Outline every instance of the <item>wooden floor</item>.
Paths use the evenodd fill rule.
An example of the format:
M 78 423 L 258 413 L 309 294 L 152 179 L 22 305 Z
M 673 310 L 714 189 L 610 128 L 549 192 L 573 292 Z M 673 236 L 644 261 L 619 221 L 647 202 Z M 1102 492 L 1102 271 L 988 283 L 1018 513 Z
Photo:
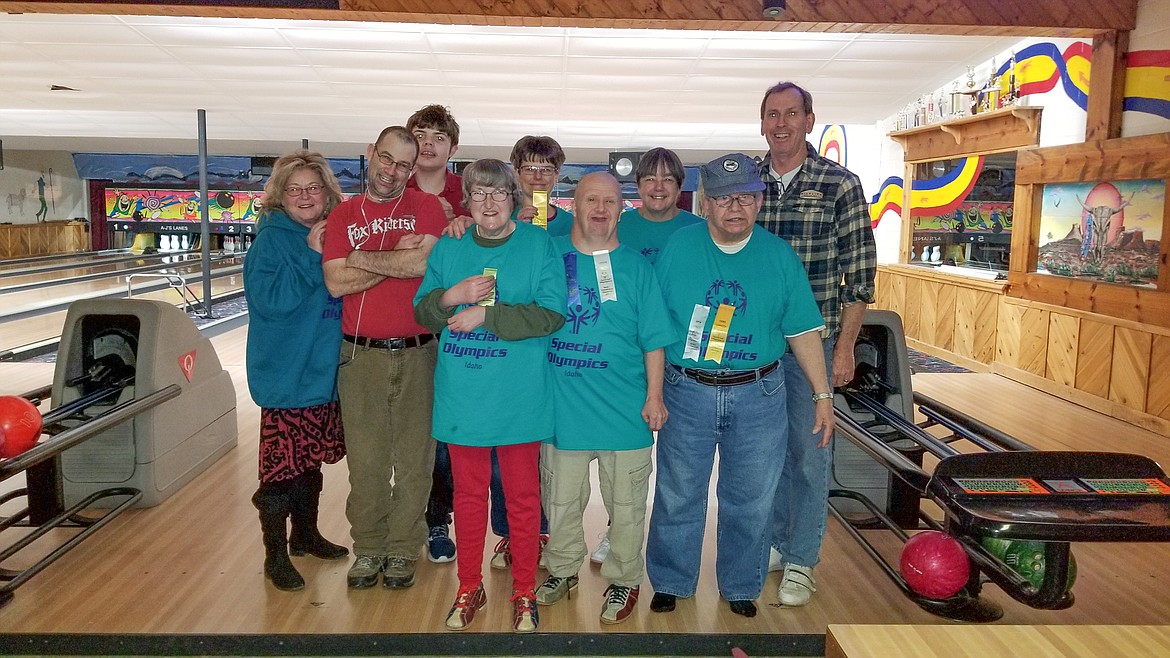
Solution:
M 245 385 L 244 352 L 246 326 L 215 338 L 217 354 L 236 382 L 240 445 L 176 495 L 155 508 L 130 511 L 16 591 L 15 599 L 0 610 L 0 627 L 5 633 L 104 634 L 284 634 L 443 633 L 443 620 L 456 588 L 455 565 L 419 561 L 416 585 L 408 590 L 347 590 L 344 576 L 350 562 L 293 558 L 309 585 L 296 594 L 277 591 L 262 578 L 262 550 L 256 513 L 248 500 L 255 489 L 258 414 Z M 595 567 L 585 566 L 575 598 L 540 610 L 542 633 L 702 634 L 809 634 L 823 637 L 829 624 L 951 624 L 927 613 L 902 596 L 858 546 L 832 520 L 817 573 L 818 592 L 807 607 L 786 610 L 776 604 L 777 573 L 768 577 L 758 617 L 748 619 L 732 614 L 718 596 L 713 571 L 714 500 L 713 496 L 698 596 L 679 602 L 677 612 L 665 614 L 650 613 L 648 581 L 633 619 L 616 627 L 600 625 L 598 618 L 605 583 Z M 1043 449 L 1101 449 L 1143 453 L 1170 464 L 1170 440 L 1065 402 L 993 374 L 915 374 L 915 388 Z M 1017 603 L 989 584 L 984 596 L 1004 605 L 1004 625 L 1156 625 L 1170 622 L 1170 544 L 1076 544 L 1079 567 L 1075 606 L 1065 611 L 1037 611 Z M 348 487 L 345 463 L 327 468 L 320 524 L 326 537 L 349 544 L 344 504 Z M 473 624 L 475 632 L 507 633 L 510 627 L 509 575 L 486 568 L 487 606 Z M 0 363 L 0 394 L 20 393 L 52 381 L 52 364 Z M 605 512 L 595 492 L 588 509 L 586 531 L 591 544 L 604 527 Z M 426 637 L 420 636 L 419 653 L 433 652 Z

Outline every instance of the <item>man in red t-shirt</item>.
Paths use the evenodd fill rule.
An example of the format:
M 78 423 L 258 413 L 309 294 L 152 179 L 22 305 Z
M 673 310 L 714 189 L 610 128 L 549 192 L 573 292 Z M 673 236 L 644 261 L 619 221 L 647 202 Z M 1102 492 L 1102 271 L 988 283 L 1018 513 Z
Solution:
M 406 588 L 414 583 L 415 563 L 428 533 L 423 514 L 430 491 L 435 445 L 430 429 L 437 340 L 414 320 L 412 301 L 424 274 L 427 255 L 448 222 L 437 197 L 405 187 L 418 155 L 418 141 L 402 126 L 387 127 L 367 150 L 368 184 L 366 193 L 340 204 L 328 217 L 323 255 L 324 275 L 330 294 L 342 298 L 342 346 L 338 385 L 347 448 L 351 490 L 346 507 L 356 559 L 346 578 L 350 588 L 375 586 L 381 573 L 386 588 Z

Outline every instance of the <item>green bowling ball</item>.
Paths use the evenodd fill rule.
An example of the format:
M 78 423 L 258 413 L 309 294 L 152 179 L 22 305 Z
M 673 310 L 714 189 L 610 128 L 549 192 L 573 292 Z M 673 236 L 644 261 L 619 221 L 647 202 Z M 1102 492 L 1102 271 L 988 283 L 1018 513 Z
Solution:
M 1043 583 L 1045 572 L 1045 547 L 1043 542 L 987 537 L 980 540 L 984 548 L 1030 582 L 1035 587 L 1039 588 Z M 1077 567 L 1075 556 L 1070 553 L 1069 560 L 1069 571 L 1065 591 L 1070 591 L 1076 581 Z

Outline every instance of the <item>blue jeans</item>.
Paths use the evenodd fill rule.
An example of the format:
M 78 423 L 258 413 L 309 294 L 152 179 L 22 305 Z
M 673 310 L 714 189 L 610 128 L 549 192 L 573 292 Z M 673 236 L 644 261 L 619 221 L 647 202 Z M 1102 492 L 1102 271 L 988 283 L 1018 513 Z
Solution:
M 780 484 L 776 492 L 772 521 L 773 531 L 772 544 L 782 555 L 784 562 L 809 567 L 817 566 L 827 522 L 827 500 L 832 470 L 832 443 L 823 448 L 818 447 L 820 436 L 811 434 L 815 420 L 815 404 L 812 400 L 813 390 L 793 355 L 788 353 L 780 360 L 788 393 L 787 411 L 789 430 L 786 457 Z M 827 371 L 831 378 L 832 368 L 831 362 L 836 338 L 829 338 L 823 342 Z
M 699 574 L 710 481 L 716 448 L 719 454 L 717 499 L 716 575 L 720 593 L 728 601 L 754 600 L 759 596 L 766 578 L 772 504 L 781 473 L 787 433 L 786 394 L 782 367 L 756 382 L 734 386 L 709 387 L 684 376 L 675 366 L 666 365 L 664 399 L 670 414 L 657 439 L 657 480 L 647 543 L 647 574 L 655 592 L 690 598 L 695 594 Z
M 436 452 L 435 463 L 432 478 L 432 487 L 426 511 L 426 518 L 428 527 L 447 527 L 451 522 L 451 516 L 453 509 L 453 478 L 451 468 L 448 444 L 436 440 Z
M 504 492 L 499 463 L 495 450 L 493 448 L 491 463 L 492 467 L 489 490 L 490 498 L 490 523 L 493 533 L 502 538 L 509 538 L 510 534 Z M 549 534 L 549 523 L 542 504 L 540 519 L 540 534 L 545 535 Z

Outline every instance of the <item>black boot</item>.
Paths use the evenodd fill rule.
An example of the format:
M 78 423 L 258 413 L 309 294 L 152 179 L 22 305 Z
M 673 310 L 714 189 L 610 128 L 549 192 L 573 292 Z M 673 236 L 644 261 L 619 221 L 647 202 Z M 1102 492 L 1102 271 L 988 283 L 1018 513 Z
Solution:
M 278 590 L 292 591 L 303 589 L 306 583 L 289 559 L 286 524 L 289 516 L 290 506 L 290 498 L 287 487 L 282 484 L 269 484 L 262 484 L 251 500 L 259 512 L 265 550 L 264 574 Z
M 290 536 L 289 553 L 294 556 L 311 555 L 320 559 L 335 560 L 346 557 L 349 553 L 348 548 L 329 542 L 319 533 L 318 526 L 319 499 L 323 484 L 323 478 L 320 470 L 311 470 L 292 480 L 291 499 L 292 530 Z

